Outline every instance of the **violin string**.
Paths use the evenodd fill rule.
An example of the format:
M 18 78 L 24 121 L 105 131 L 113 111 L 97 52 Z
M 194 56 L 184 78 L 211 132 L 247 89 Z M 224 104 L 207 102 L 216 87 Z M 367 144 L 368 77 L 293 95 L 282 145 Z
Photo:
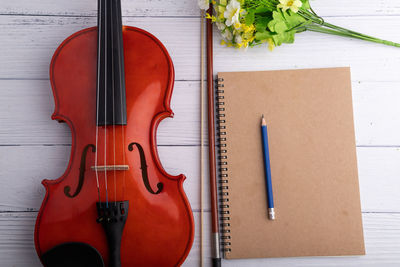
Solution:
M 98 131 L 99 111 L 99 89 L 98 87 L 96 91 L 97 95 L 96 114 L 96 126 L 95 124 L 96 130 L 96 134 L 95 139 L 96 137 L 95 150 L 95 172 L 97 188 L 100 206 L 101 204 L 101 200 L 100 189 L 98 171 L 97 167 L 98 165 Z M 99 33 L 98 42 L 98 57 L 100 60 L 101 52 L 101 30 L 102 32 L 101 19 L 102 7 L 101 0 L 99 0 L 98 3 L 99 12 L 98 29 L 98 35 Z M 98 62 L 97 71 L 97 82 L 99 88 L 100 80 L 100 62 Z
M 107 163 L 107 49 L 108 51 L 107 46 L 108 41 L 107 38 L 108 38 L 107 33 L 108 29 L 107 28 L 107 4 L 105 4 L 105 25 L 106 29 L 105 34 L 105 62 L 104 66 L 105 72 L 104 78 L 105 76 L 105 87 L 104 91 L 105 95 L 104 100 L 105 103 L 104 108 L 104 156 L 104 167 L 105 165 L 104 172 L 105 187 L 106 195 L 106 206 L 108 209 L 108 196 L 107 175 L 107 167 L 106 169 Z
M 120 81 L 124 80 L 123 74 L 124 76 L 123 67 L 123 63 L 121 59 L 122 57 L 121 53 L 123 53 L 120 48 L 124 46 L 119 42 L 123 41 L 122 30 L 122 14 L 121 16 L 121 21 L 118 21 L 118 34 L 117 38 L 118 42 L 118 58 L 121 60 L 119 65 L 119 69 Z M 124 165 L 125 167 L 125 143 L 124 126 L 125 125 L 121 124 L 122 147 L 123 166 Z M 123 118 L 123 92 L 124 91 L 121 91 L 126 89 L 122 87 L 122 83 L 121 81 L 120 92 L 120 101 L 121 121 Z M 122 200 L 124 200 L 125 192 L 125 177 L 126 171 L 123 171 L 123 175 L 122 196 Z M 120 6 L 120 2 L 118 2 L 118 14 L 121 14 Z
M 115 169 L 116 163 L 116 144 L 115 133 L 116 135 L 115 126 L 115 83 L 114 54 L 114 45 L 113 41 L 111 43 L 111 49 L 109 49 L 113 52 L 111 53 L 112 61 L 112 89 L 113 95 L 112 99 L 113 103 L 113 148 L 114 166 L 113 170 L 114 178 L 114 201 L 116 205 L 117 197 L 116 176 L 116 167 Z M 114 25 L 114 20 L 115 20 L 114 16 L 112 16 L 113 12 L 112 12 L 114 7 L 115 6 L 111 5 L 111 21 L 110 25 Z M 114 27 L 111 27 L 111 40 L 113 40 L 114 40 Z

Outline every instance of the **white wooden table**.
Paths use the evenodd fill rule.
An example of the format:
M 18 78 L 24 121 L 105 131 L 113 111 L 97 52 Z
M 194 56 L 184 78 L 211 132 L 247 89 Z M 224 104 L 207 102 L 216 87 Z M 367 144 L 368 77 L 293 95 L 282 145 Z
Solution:
M 97 0 L 0 0 L 0 266 L 41 266 L 34 250 L 33 234 L 35 219 L 44 194 L 44 189 L 40 183 L 43 178 L 58 178 L 65 169 L 69 159 L 71 136 L 67 126 L 50 120 L 54 105 L 48 77 L 48 65 L 55 49 L 69 35 L 83 28 L 96 25 Z M 215 34 L 215 71 L 264 70 L 321 67 L 350 66 L 352 71 L 353 96 L 360 184 L 365 238 L 367 255 L 359 257 L 337 257 L 241 260 L 237 261 L 223 261 L 223 266 L 400 266 L 400 49 L 375 44 L 312 33 L 298 34 L 295 44 L 279 47 L 272 53 L 263 47 L 241 51 L 220 47 Z M 158 131 L 158 144 L 160 157 L 165 168 L 171 174 L 186 173 L 185 189 L 191 203 L 198 231 L 199 213 L 199 145 L 200 141 L 199 120 L 199 84 L 200 22 L 196 0 L 125 0 L 122 4 L 124 24 L 144 28 L 158 37 L 168 49 L 174 62 L 176 71 L 176 82 L 172 102 L 175 118 L 162 121 Z M 379 37 L 400 42 L 400 1 L 386 0 L 373 1 L 355 0 L 316 0 L 312 2 L 314 9 L 328 21 Z M 196 230 L 196 237 L 190 254 L 184 266 L 199 266 L 199 236 Z M 209 207 L 206 216 L 206 228 L 209 232 Z M 207 240 L 207 257 L 210 250 Z

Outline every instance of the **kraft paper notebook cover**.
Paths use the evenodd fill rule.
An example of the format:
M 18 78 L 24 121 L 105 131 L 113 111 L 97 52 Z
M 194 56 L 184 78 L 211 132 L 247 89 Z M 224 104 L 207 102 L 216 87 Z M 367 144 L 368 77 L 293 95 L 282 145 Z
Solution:
M 219 117 L 221 188 L 223 236 L 225 259 L 237 258 L 358 255 L 365 254 L 361 214 L 352 103 L 350 68 L 321 69 L 253 72 L 218 73 L 219 84 L 217 91 Z M 261 114 L 266 116 L 268 128 L 270 157 L 276 217 L 275 221 L 268 220 L 260 124 Z

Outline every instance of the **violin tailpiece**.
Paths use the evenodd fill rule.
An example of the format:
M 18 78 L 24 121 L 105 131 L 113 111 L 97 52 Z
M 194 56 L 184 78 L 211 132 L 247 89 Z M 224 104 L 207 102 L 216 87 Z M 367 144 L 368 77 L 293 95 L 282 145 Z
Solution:
M 98 216 L 97 222 L 102 224 L 106 234 L 108 243 L 109 253 L 109 267 L 121 267 L 121 259 L 120 255 L 122 234 L 126 221 L 128 215 L 129 205 L 129 201 L 117 201 L 115 202 L 97 202 L 97 206 Z

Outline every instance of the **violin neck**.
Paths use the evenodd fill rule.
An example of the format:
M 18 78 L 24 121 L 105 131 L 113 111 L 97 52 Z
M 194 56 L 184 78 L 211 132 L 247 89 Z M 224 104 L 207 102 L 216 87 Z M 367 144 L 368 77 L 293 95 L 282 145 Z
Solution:
M 122 28 L 121 0 L 98 0 L 98 43 L 97 76 L 97 114 L 96 123 L 98 126 L 117 125 L 126 125 L 126 96 L 125 83 L 124 56 Z

